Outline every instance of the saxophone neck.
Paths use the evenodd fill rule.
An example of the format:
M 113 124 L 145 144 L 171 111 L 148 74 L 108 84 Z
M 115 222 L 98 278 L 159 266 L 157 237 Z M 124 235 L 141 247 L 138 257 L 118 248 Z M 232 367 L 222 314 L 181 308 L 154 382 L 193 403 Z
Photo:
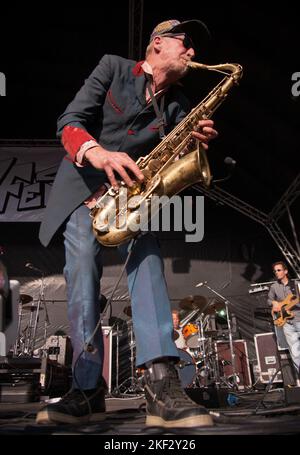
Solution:
M 215 65 L 208 65 L 201 63 L 191 61 L 186 64 L 192 69 L 200 69 L 219 72 L 223 74 L 227 74 L 228 71 L 239 78 L 241 78 L 243 70 L 242 66 L 240 64 L 236 63 L 227 63 Z

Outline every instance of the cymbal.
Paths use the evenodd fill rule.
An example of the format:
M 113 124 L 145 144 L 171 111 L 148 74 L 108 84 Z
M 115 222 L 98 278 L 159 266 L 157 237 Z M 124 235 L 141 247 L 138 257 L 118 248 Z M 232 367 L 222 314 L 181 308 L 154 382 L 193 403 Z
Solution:
M 215 303 L 211 303 L 206 310 L 205 313 L 209 314 L 213 314 L 220 310 L 225 308 L 225 306 L 224 302 L 213 302 Z
M 28 304 L 23 306 L 22 309 L 22 311 L 36 311 L 36 310 L 38 306 L 38 304 L 36 303 Z M 43 311 L 43 308 L 41 304 L 39 310 L 39 311 Z
M 19 298 L 22 305 L 23 305 L 27 304 L 33 300 L 33 299 L 34 298 L 29 295 L 24 294 L 20 294 Z
M 132 317 L 132 309 L 130 305 L 128 306 L 126 306 L 123 310 L 123 311 L 127 316 Z
M 198 295 L 192 296 L 194 295 L 191 295 L 181 300 L 179 304 L 179 307 L 185 310 L 193 310 L 197 309 L 202 310 L 208 304 L 207 300 L 204 296 Z

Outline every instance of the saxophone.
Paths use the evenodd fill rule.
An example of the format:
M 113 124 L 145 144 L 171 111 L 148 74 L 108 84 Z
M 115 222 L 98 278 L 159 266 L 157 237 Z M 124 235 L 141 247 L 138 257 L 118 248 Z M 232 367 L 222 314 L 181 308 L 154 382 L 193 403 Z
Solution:
M 98 199 L 95 206 L 90 213 L 94 235 L 101 244 L 107 246 L 117 246 L 137 236 L 141 229 L 136 228 L 145 212 L 150 213 L 151 199 L 155 196 L 161 197 L 165 196 L 172 197 L 193 184 L 200 182 L 208 188 L 212 178 L 208 161 L 205 150 L 192 134 L 196 128 L 199 120 L 210 118 L 225 99 L 230 89 L 237 84 L 242 76 L 242 65 L 229 63 L 216 65 L 209 65 L 193 62 L 188 62 L 188 66 L 194 69 L 200 69 L 216 71 L 226 75 L 223 79 L 158 145 L 151 153 L 138 159 L 137 164 L 144 175 L 144 181 L 140 183 L 136 182 L 130 189 L 122 181 L 118 190 L 111 188 L 102 196 Z

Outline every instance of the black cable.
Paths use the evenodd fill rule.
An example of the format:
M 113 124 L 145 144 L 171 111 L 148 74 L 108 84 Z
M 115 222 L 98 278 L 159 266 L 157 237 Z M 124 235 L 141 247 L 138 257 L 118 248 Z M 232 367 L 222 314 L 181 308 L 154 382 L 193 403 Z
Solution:
M 273 384 L 273 382 L 275 378 L 279 372 L 281 368 L 279 367 L 275 372 L 269 381 L 269 382 L 266 387 L 266 389 L 262 398 L 258 403 L 256 408 L 255 409 L 255 413 L 257 412 L 261 404 L 264 404 L 264 401 L 266 396 L 270 389 Z

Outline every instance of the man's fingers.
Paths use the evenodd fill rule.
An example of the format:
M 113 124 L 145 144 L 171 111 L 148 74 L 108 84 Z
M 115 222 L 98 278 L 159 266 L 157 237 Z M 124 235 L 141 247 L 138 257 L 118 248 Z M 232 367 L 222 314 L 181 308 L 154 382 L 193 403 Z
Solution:
M 198 126 L 201 128 L 208 126 L 212 127 L 214 125 L 214 121 L 210 119 L 203 119 L 198 122 Z
M 210 138 L 214 138 L 218 136 L 218 132 L 214 129 L 210 127 L 203 127 L 202 131 Z
M 205 143 L 208 142 L 208 137 L 201 133 L 195 131 L 192 133 L 194 137 L 195 137 L 200 141 Z
M 142 182 L 144 180 L 144 176 L 143 174 L 137 166 L 132 166 L 131 164 L 129 165 L 128 166 L 128 167 L 134 174 L 138 181 Z
M 112 169 L 109 165 L 108 165 L 103 168 L 106 173 L 107 176 L 112 187 L 115 189 L 119 188 L 119 186 L 115 177 L 114 173 Z
M 124 168 L 124 166 L 131 170 L 138 180 L 142 181 L 144 180 L 144 176 L 141 171 L 137 165 L 131 158 L 126 155 L 125 154 L 124 161 L 122 164 Z
M 101 150 L 99 154 L 92 157 L 93 158 L 92 163 L 96 168 L 103 169 L 106 173 L 111 185 L 115 188 L 119 187 L 115 174 L 116 171 L 127 186 L 132 186 L 134 183 L 131 176 L 126 172 L 126 168 L 131 171 L 135 178 L 139 181 L 144 181 L 144 176 L 141 171 L 137 165 L 126 153 L 122 152 L 109 152 Z
M 134 182 L 126 171 L 123 165 L 115 162 L 113 164 L 113 171 L 116 171 L 120 176 L 127 186 L 132 186 Z

